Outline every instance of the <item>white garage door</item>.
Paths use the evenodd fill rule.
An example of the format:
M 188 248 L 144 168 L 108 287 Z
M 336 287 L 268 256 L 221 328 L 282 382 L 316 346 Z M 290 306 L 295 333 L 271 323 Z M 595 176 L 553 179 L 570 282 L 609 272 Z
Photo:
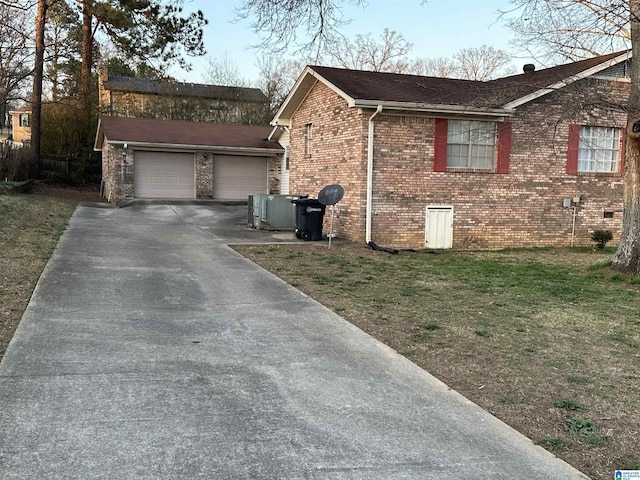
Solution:
M 134 196 L 138 198 L 194 198 L 194 155 L 190 153 L 135 151 L 134 156 Z
M 248 195 L 253 194 L 268 193 L 267 159 L 262 157 L 227 156 L 217 155 L 214 158 L 214 187 L 213 192 L 214 198 L 219 199 L 247 200 Z

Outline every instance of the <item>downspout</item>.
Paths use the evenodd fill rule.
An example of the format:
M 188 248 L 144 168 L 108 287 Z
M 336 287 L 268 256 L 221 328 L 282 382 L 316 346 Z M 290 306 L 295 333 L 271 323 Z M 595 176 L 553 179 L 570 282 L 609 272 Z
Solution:
M 372 218 L 372 202 L 373 180 L 374 139 L 374 119 L 383 109 L 382 105 L 378 105 L 376 110 L 369 119 L 368 130 L 367 180 L 366 201 L 366 243 L 371 242 Z

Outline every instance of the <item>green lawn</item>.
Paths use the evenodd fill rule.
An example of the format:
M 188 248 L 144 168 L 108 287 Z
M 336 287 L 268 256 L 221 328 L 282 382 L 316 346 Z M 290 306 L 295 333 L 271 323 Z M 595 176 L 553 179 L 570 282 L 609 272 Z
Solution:
M 241 252 L 407 357 L 533 440 L 595 479 L 611 479 L 616 468 L 640 469 L 640 450 L 637 443 L 640 432 L 640 280 L 607 270 L 614 250 L 596 251 L 589 248 L 516 250 L 492 252 L 401 252 L 398 256 L 370 250 L 364 246 L 337 243 L 329 250 L 324 243 L 316 244 L 235 247 Z

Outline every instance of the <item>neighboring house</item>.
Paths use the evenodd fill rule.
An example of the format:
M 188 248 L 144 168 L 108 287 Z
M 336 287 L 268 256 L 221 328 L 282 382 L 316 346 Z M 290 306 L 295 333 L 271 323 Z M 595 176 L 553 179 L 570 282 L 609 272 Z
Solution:
M 269 100 L 260 89 L 188 83 L 164 80 L 109 76 L 107 69 L 103 67 L 99 72 L 98 88 L 99 92 L 99 107 L 101 115 L 213 122 L 218 123 L 265 124 L 269 122 Z
M 272 128 L 263 126 L 221 124 L 154 119 L 115 117 L 100 117 L 94 149 L 102 152 L 102 176 L 104 196 L 111 202 L 119 204 L 135 198 L 247 200 L 249 194 L 279 192 L 280 165 L 283 149 L 278 143 L 266 140 Z
M 618 239 L 622 221 L 623 159 L 626 118 L 624 108 L 629 90 L 628 65 L 631 53 L 622 52 L 537 71 L 530 64 L 522 74 L 485 82 L 308 66 L 273 119 L 271 139 L 279 140 L 291 152 L 288 185 L 283 177 L 282 190 L 315 196 L 326 185 L 337 183 L 343 185 L 346 195 L 336 207 L 334 230 L 339 237 L 399 248 L 426 248 L 491 249 L 510 247 L 590 244 L 590 233 L 595 229 L 610 229 Z
M 9 112 L 11 116 L 11 123 L 12 127 L 11 132 L 11 137 L 14 143 L 19 146 L 29 143 L 31 138 L 31 108 L 27 106 L 24 106 Z

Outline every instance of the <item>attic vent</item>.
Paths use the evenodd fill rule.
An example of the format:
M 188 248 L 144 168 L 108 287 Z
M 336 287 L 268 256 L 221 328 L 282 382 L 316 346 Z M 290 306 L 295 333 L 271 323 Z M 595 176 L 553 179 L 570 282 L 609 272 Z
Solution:
M 535 71 L 535 65 L 533 64 L 525 64 L 523 67 L 524 74 L 525 73 L 530 73 Z

